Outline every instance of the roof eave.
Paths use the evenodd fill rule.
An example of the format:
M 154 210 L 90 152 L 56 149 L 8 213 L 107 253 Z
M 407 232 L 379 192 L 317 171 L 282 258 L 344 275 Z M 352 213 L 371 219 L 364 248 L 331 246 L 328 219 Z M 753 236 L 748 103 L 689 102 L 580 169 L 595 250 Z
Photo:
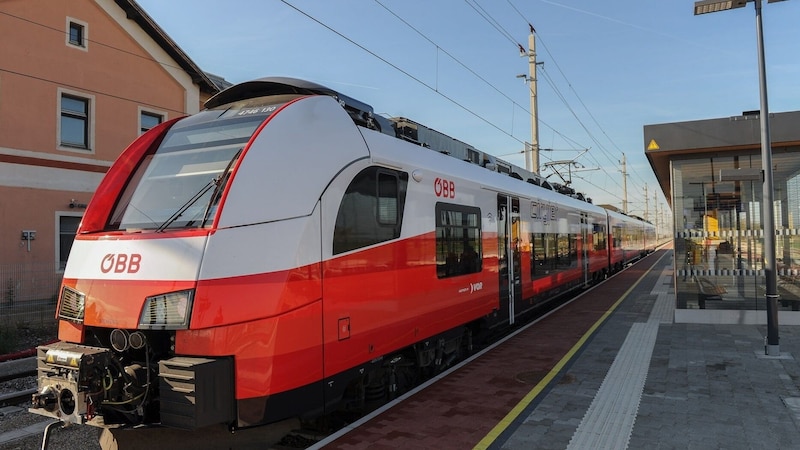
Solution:
M 134 0 L 114 0 L 117 5 L 125 12 L 128 19 L 133 20 L 171 57 L 179 64 L 179 66 L 189 74 L 193 82 L 197 84 L 202 92 L 204 92 L 214 95 L 220 90 L 211 79 L 183 51 Z

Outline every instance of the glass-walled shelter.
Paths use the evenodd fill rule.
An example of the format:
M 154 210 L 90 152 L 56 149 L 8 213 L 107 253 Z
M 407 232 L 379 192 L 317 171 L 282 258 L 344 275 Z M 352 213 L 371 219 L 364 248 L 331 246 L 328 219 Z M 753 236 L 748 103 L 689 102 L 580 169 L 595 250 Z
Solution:
M 673 211 L 676 321 L 711 323 L 766 323 L 764 257 L 762 216 L 763 186 L 759 116 L 757 111 L 736 117 L 644 126 L 645 151 Z M 780 324 L 800 324 L 800 112 L 770 114 L 774 185 L 774 214 Z

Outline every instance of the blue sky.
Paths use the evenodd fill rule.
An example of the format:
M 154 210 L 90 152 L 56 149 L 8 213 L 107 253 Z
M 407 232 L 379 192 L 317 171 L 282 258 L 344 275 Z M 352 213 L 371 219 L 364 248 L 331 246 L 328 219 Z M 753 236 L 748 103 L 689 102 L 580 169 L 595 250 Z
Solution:
M 594 1 L 584 0 L 268 0 L 190 1 L 136 0 L 201 68 L 235 83 L 268 76 L 287 76 L 314 81 L 372 105 L 377 114 L 408 117 L 524 168 L 523 143 L 530 140 L 530 89 L 517 75 L 528 74 L 528 58 L 520 56 L 517 45 L 528 46 L 529 22 L 536 28 L 538 74 L 539 143 L 543 149 L 539 162 L 575 160 L 571 184 L 598 202 L 622 207 L 623 193 L 620 161 L 625 153 L 628 173 L 627 194 L 629 213 L 645 216 L 645 184 L 652 219 L 655 191 L 662 206 L 666 204 L 644 154 L 643 125 L 734 116 L 759 107 L 755 9 L 752 3 L 743 8 L 694 17 L 693 1 L 633 0 Z M 770 113 L 800 109 L 800 0 L 771 3 L 763 2 L 763 19 Z M 542 175 L 554 173 L 543 167 Z M 555 173 L 548 179 L 561 181 Z

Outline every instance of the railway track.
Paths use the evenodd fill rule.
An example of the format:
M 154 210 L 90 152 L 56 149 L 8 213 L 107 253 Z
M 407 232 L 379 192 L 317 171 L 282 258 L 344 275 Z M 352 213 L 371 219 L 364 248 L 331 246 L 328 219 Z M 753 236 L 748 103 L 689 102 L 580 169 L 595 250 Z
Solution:
M 31 376 L 36 376 L 36 370 L 34 369 L 32 370 L 27 370 L 16 373 L 4 374 L 0 375 L 0 383 L 11 381 L 21 378 Z
M 38 391 L 34 388 L 30 388 L 21 391 L 4 394 L 0 394 L 0 406 L 18 405 L 29 402 L 32 395 Z
M 23 358 L 0 362 L 0 406 L 16 405 L 30 401 L 31 395 L 36 392 L 36 358 L 31 356 Z

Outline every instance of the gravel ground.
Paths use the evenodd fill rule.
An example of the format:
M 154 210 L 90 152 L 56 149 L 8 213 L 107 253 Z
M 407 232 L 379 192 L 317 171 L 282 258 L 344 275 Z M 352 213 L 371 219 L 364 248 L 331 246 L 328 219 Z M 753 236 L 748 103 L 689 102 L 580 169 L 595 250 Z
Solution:
M 32 349 L 41 344 L 55 340 L 57 337 L 57 330 L 55 325 L 48 327 L 14 327 L 3 330 L 7 341 L 4 346 L 8 348 L 8 353 L 12 353 L 24 350 Z
M 97 427 L 74 425 L 68 427 L 55 429 L 51 434 L 48 448 L 54 450 L 100 450 L 99 439 L 101 430 Z M 20 430 L 43 423 L 48 424 L 51 420 L 39 415 L 28 413 L 26 404 L 25 409 L 18 412 L 3 415 L 0 419 L 0 439 L 9 431 Z M 43 432 L 41 431 L 29 436 L 0 444 L 0 450 L 39 450 L 42 444 Z

